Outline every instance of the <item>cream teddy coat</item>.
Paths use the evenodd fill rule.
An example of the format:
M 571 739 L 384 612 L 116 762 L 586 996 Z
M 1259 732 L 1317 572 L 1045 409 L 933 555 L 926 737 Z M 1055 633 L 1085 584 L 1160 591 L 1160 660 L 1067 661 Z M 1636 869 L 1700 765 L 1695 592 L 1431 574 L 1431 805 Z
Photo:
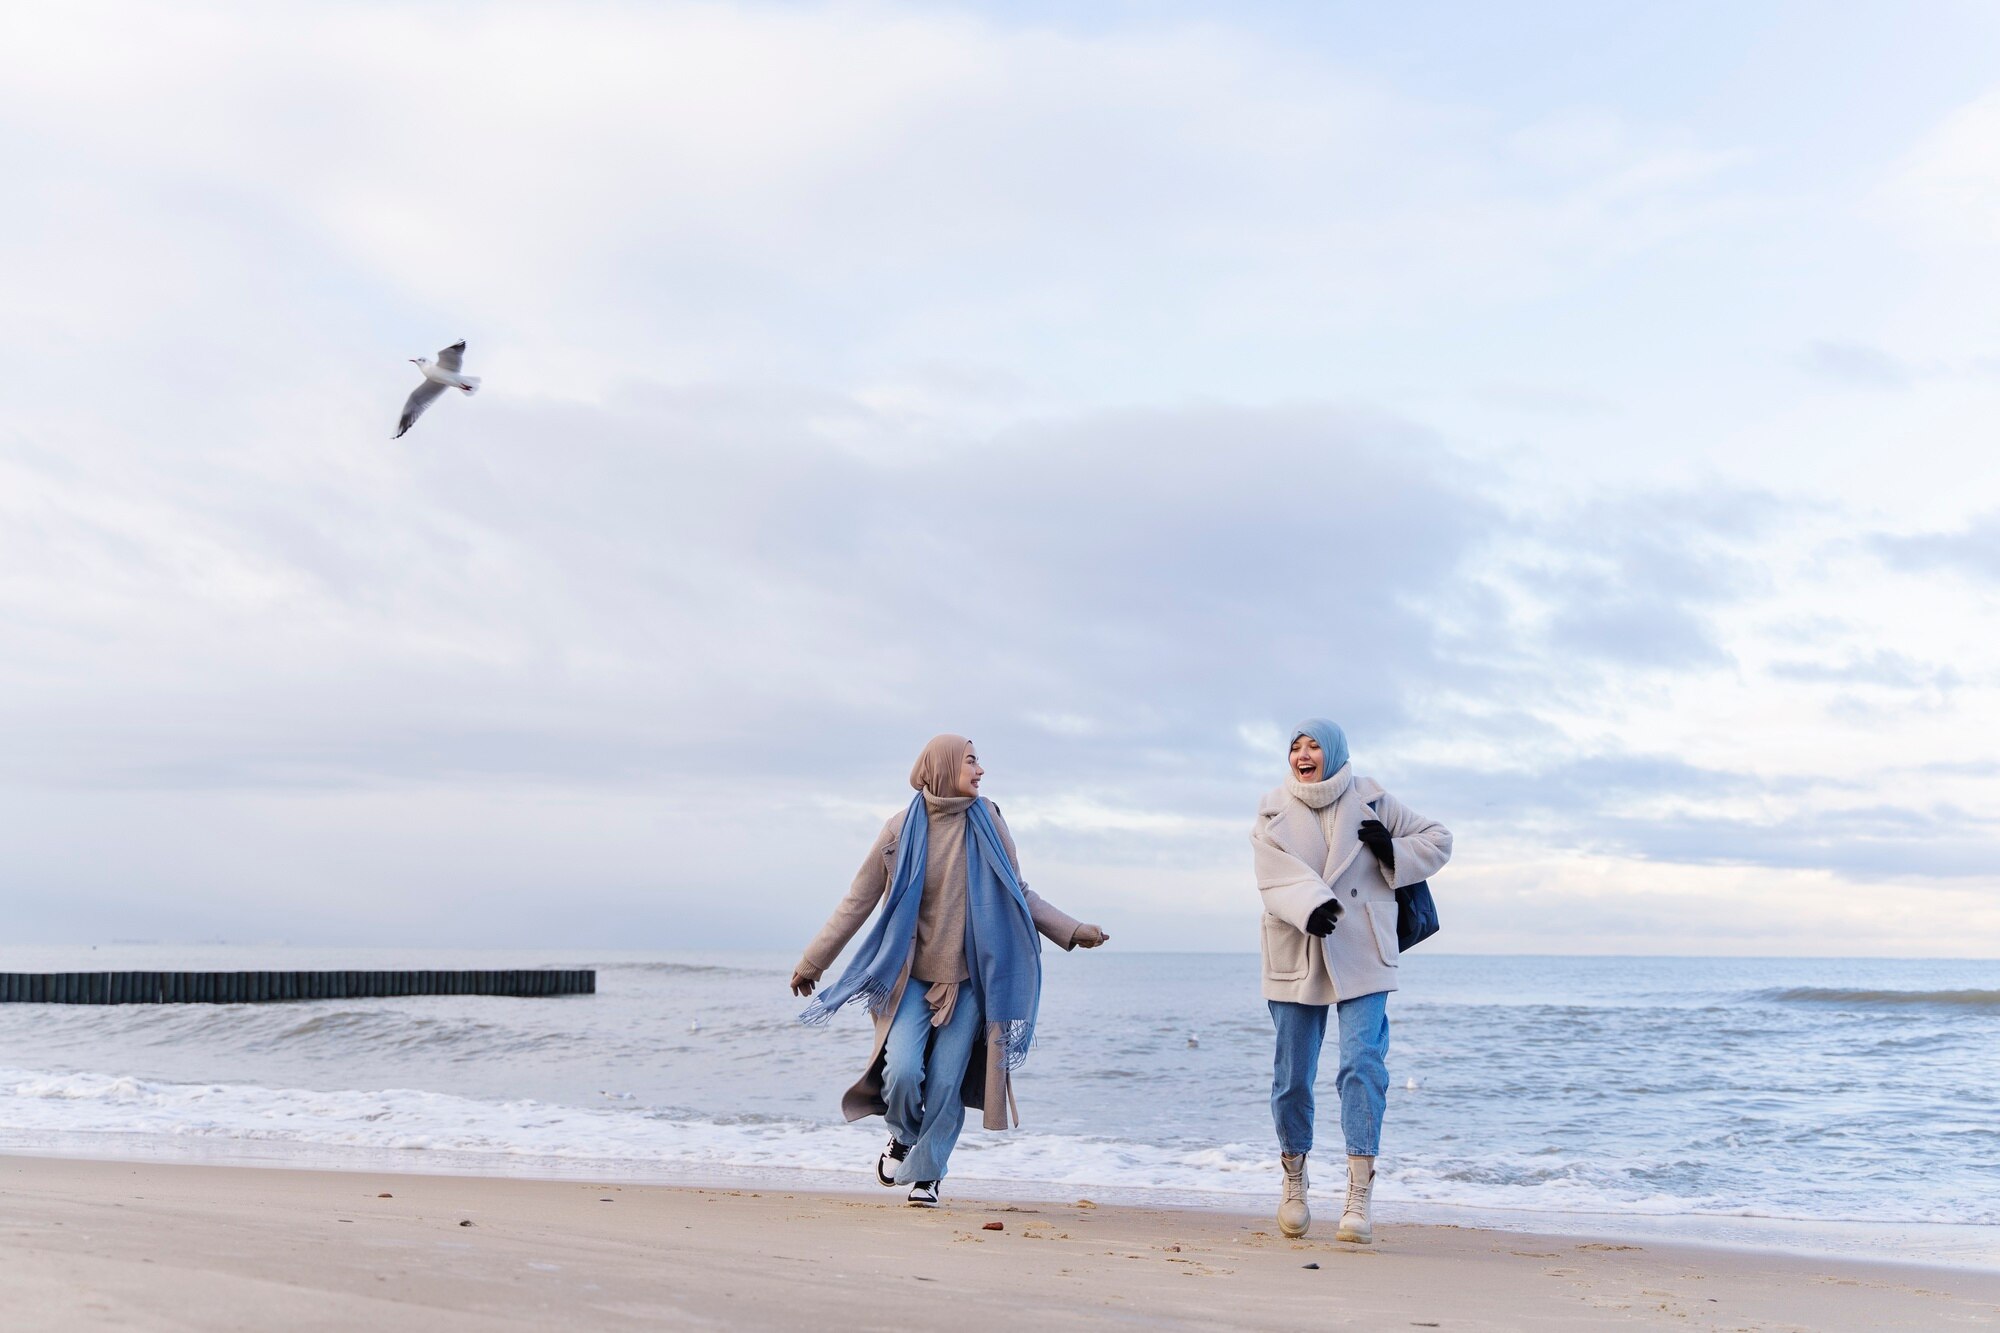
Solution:
M 1397 888 L 1427 880 L 1450 860 L 1453 836 L 1443 826 L 1408 809 L 1369 778 L 1353 776 L 1350 764 L 1319 784 L 1287 783 L 1264 796 L 1250 834 L 1257 884 L 1265 912 L 1261 923 L 1264 998 L 1320 1006 L 1398 988 Z M 1392 875 L 1360 841 L 1357 828 L 1367 818 L 1381 819 L 1393 838 L 1395 870 Z M 1306 922 L 1316 907 L 1332 898 L 1343 908 L 1335 929 L 1321 942 L 1306 933 Z

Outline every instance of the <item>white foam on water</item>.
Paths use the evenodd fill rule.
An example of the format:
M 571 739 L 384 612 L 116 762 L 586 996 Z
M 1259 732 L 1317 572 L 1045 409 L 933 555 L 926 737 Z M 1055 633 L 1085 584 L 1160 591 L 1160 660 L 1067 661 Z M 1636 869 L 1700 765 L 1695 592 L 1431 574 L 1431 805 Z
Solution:
M 816 1123 L 788 1117 L 733 1117 L 730 1121 L 670 1116 L 651 1109 L 574 1107 L 527 1100 L 491 1102 L 414 1089 L 326 1091 L 241 1085 L 173 1083 L 91 1073 L 49 1073 L 0 1069 L 0 1145 L 17 1147 L 57 1135 L 151 1136 L 164 1141 L 212 1140 L 284 1143 L 381 1151 L 481 1154 L 507 1158 L 850 1171 L 880 1150 L 881 1124 Z M 992 1174 L 1058 1184 L 1210 1189 L 1233 1174 L 1262 1187 L 1268 1164 L 1262 1151 L 1240 1143 L 1189 1153 L 1148 1145 L 1018 1133 L 992 1139 L 969 1133 L 956 1160 L 962 1175 Z
M 1574 1226 L 1685 1237 L 1734 1227 L 1749 1242 L 1794 1249 L 1793 1227 L 1863 1228 L 1872 1252 L 1915 1254 L 1956 1223 L 1970 1250 L 2000 1254 L 2000 1203 L 1988 1164 L 2000 1156 L 2000 1068 L 1987 1059 L 2000 1017 L 2000 964 L 1928 961 L 1479 959 L 1438 956 L 1408 961 L 1396 1003 L 1380 1196 L 1386 1214 L 1535 1229 Z M 832 1106 L 868 1047 L 863 1016 L 834 1032 L 800 1028 L 786 982 L 792 957 L 649 956 L 602 961 L 598 995 L 561 1001 L 436 997 L 258 1006 L 1 1007 L 0 1150 L 470 1173 L 867 1188 L 885 1131 L 879 1119 L 845 1125 Z M 1022 1081 L 1027 1127 L 1004 1135 L 969 1127 L 952 1167 L 961 1189 L 987 1197 L 1185 1202 L 1263 1213 L 1272 1189 L 1269 1019 L 1255 995 L 1256 957 L 1135 955 L 1052 963 L 1041 1044 Z M 107 952 L 89 965 L 134 968 L 443 966 L 416 951 L 297 952 L 230 948 Z M 1338 1174 L 1339 1128 L 1330 1059 L 1320 1070 L 1320 1175 Z M 1896 1241 L 1876 1221 L 1886 1204 L 1895 1223 L 1926 1238 Z M 14 948 L 0 950 L 8 968 L 55 968 Z M 569 967 L 593 961 L 552 954 L 526 960 Z M 514 956 L 462 965 L 521 965 Z
M 581 1107 L 529 1100 L 487 1101 L 418 1089 L 324 1090 L 148 1080 L 127 1076 L 0 1069 L 0 1149 L 35 1150 L 58 1138 L 72 1145 L 98 1135 L 127 1145 L 151 1138 L 166 1152 L 198 1144 L 261 1144 L 484 1160 L 502 1174 L 519 1162 L 547 1162 L 672 1174 L 717 1168 L 852 1173 L 873 1159 L 883 1137 L 879 1120 L 850 1124 L 777 1116 L 708 1119 L 627 1104 Z M 1238 1142 L 1179 1146 L 1110 1138 L 1016 1131 L 993 1136 L 972 1128 L 962 1140 L 953 1165 L 959 1178 L 1091 1189 L 1264 1198 L 1271 1190 L 1272 1159 L 1267 1145 Z M 1632 1183 L 1615 1163 L 1563 1161 L 1543 1153 L 1464 1160 L 1386 1159 L 1378 1195 L 1383 1201 L 1542 1212 L 1638 1215 L 1785 1216 L 1718 1199 L 1691 1199 Z M 1880 1220 L 1907 1223 L 2000 1221 L 2000 1216 L 1945 1216 L 1918 1206 Z

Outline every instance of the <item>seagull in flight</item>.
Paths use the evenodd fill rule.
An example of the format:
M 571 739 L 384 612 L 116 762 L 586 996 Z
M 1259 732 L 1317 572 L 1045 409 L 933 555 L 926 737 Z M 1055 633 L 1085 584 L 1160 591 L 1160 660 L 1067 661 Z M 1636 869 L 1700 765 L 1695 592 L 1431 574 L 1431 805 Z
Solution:
M 399 438 L 411 428 L 422 413 L 448 388 L 457 388 L 468 396 L 476 392 L 481 382 L 479 377 L 461 374 L 462 360 L 466 342 L 461 340 L 439 351 L 435 364 L 422 357 L 410 359 L 423 372 L 424 382 L 411 392 L 405 404 L 395 438 Z

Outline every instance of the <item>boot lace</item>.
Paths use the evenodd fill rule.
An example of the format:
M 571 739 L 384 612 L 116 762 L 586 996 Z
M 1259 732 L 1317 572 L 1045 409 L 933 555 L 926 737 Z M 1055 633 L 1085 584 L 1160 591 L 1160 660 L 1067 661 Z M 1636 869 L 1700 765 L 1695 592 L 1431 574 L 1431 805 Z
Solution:
M 1302 1160 L 1298 1165 L 1296 1172 L 1287 1167 L 1284 1172 L 1283 1199 L 1287 1201 L 1297 1201 L 1302 1202 L 1306 1199 L 1308 1186 L 1306 1163 Z
M 1371 1190 L 1373 1175 L 1372 1171 L 1366 1179 L 1357 1181 L 1350 1176 L 1345 1207 L 1344 1211 L 1349 1214 L 1365 1214 Z

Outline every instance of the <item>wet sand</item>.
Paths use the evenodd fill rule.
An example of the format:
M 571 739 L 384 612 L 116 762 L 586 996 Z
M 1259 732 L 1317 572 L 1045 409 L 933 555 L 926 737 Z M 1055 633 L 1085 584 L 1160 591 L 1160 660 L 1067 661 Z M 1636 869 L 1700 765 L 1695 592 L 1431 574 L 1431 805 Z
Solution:
M 1330 1235 L 1286 1242 L 1267 1221 L 1224 1213 L 1055 1203 L 984 1203 L 950 1199 L 936 1212 L 909 1208 L 887 1190 L 877 1196 L 215 1166 L 0 1157 L 0 1309 L 16 1328 L 501 1330 L 650 1327 L 1035 1329 L 1119 1325 L 1175 1329 L 1321 1328 L 1494 1330 L 1639 1326 L 1734 1330 L 1927 1329 L 2000 1326 L 2000 1274 L 1442 1226 L 1381 1225 L 1373 1247 L 1335 1244 Z

